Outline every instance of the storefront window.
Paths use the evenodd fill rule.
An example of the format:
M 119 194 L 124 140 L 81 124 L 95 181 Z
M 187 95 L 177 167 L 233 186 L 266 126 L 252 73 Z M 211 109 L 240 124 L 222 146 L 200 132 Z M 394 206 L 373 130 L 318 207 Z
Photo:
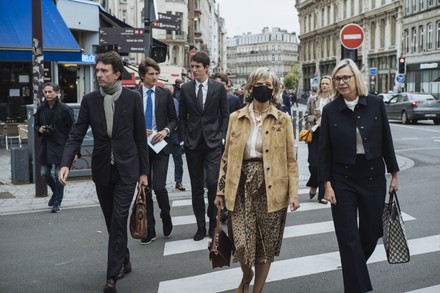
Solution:
M 26 118 L 26 104 L 30 104 L 33 102 L 32 79 L 32 71 L 30 63 L 9 63 L 5 62 L 0 65 L 0 121 L 5 122 L 23 122 Z
M 59 64 L 58 68 L 59 72 L 59 76 L 60 96 L 61 100 L 66 103 L 78 103 L 77 78 L 77 74 L 79 67 L 75 64 Z

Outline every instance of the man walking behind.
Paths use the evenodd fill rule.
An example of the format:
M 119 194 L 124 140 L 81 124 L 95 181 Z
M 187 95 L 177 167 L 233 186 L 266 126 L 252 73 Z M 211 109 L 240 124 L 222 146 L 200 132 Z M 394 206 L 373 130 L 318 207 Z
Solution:
M 151 58 L 146 58 L 140 64 L 138 70 L 143 85 L 139 92 L 143 97 L 146 128 L 146 134 L 151 145 L 154 145 L 165 141 L 166 145 L 160 150 L 156 150 L 149 146 L 149 163 L 150 168 L 149 177 L 150 188 L 146 190 L 147 198 L 146 202 L 147 210 L 147 222 L 148 228 L 147 237 L 141 240 L 141 244 L 147 245 L 156 239 L 155 223 L 152 194 L 153 189 L 161 212 L 160 215 L 163 225 L 163 234 L 165 238 L 169 238 L 173 230 L 168 192 L 166 188 L 166 183 L 169 160 L 169 156 L 173 148 L 170 137 L 171 132 L 177 127 L 177 119 L 176 112 L 172 95 L 170 91 L 156 85 L 160 72 L 160 66 Z
M 195 241 L 202 240 L 206 235 L 204 191 L 204 177 L 208 191 L 208 203 L 209 231 L 211 236 L 216 224 L 216 209 L 214 202 L 224 139 L 226 135 L 229 117 L 227 97 L 224 85 L 208 78 L 208 73 L 210 58 L 205 52 L 198 52 L 191 57 L 190 65 L 192 73 L 195 79 L 181 86 L 180 99 L 179 128 L 183 136 L 185 151 L 191 183 L 192 199 L 192 204 L 197 223 L 197 231 L 194 236 Z
M 99 84 L 99 90 L 89 93 L 83 97 L 78 118 L 71 131 L 63 154 L 59 176 L 60 182 L 65 186 L 75 152 L 80 147 L 90 125 L 93 133 L 94 143 L 92 162 L 92 178 L 95 183 L 97 195 L 104 215 L 107 229 L 109 235 L 108 248 L 107 281 L 103 289 L 104 293 L 116 293 L 116 281 L 132 270 L 127 242 L 127 220 L 132 199 L 138 182 L 138 188 L 145 188 L 148 184 L 148 151 L 145 130 L 145 123 L 142 103 L 142 99 L 138 92 L 123 88 L 121 82 L 121 78 L 124 64 L 121 58 L 116 52 L 111 51 L 97 55 L 95 71 L 96 77 Z
M 61 203 L 63 199 L 64 191 L 64 186 L 58 181 L 58 174 L 60 167 L 61 158 L 69 133 L 74 122 L 73 110 L 59 99 L 58 95 L 60 90 L 59 86 L 54 83 L 50 82 L 44 84 L 42 89 L 45 100 L 39 106 L 34 116 L 34 130 L 38 137 L 41 137 L 41 145 L 39 155 L 39 161 L 41 165 L 41 174 L 52 191 L 52 195 L 47 205 L 52 208 L 52 213 L 59 213 L 61 210 Z M 54 166 L 54 175 L 52 175 L 52 169 Z

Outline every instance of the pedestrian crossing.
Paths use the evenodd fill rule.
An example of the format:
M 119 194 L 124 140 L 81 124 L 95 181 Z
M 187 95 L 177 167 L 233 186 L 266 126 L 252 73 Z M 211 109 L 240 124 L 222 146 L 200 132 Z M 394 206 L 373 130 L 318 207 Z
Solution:
M 235 289 L 240 282 L 242 276 L 240 267 L 234 266 L 233 267 L 207 271 L 201 274 L 175 279 L 160 281 L 158 291 L 159 293 L 182 292 L 200 293 L 221 292 Z M 340 269 L 340 260 L 338 250 L 306 256 L 277 260 L 272 264 L 267 283 L 321 273 L 335 271 Z M 201 241 L 195 241 L 191 238 L 178 240 L 171 240 L 164 243 L 163 257 L 171 257 L 175 255 L 183 255 L 191 253 L 199 253 L 207 256 L 208 237 Z M 314 223 L 290 225 L 286 226 L 283 237 L 284 241 L 293 238 L 334 232 L 333 223 L 331 219 Z M 440 234 L 409 240 L 410 251 L 412 256 L 440 251 Z M 331 206 L 320 204 L 316 202 L 301 202 L 301 207 L 298 211 L 298 216 L 317 210 L 326 210 Z M 191 212 L 191 215 L 173 216 L 173 222 L 174 226 L 189 225 L 195 225 L 195 219 Z M 382 244 L 379 244 L 368 263 L 376 263 L 386 261 L 385 251 Z M 191 200 L 174 200 L 172 204 L 173 212 L 174 210 L 191 206 Z M 410 292 L 419 293 L 439 292 L 438 285 L 431 288 L 423 288 Z M 414 221 L 417 219 L 409 214 L 403 213 L 404 222 Z M 308 194 L 308 190 L 304 189 L 299 191 L 300 194 Z M 217 280 L 226 280 L 221 282 Z

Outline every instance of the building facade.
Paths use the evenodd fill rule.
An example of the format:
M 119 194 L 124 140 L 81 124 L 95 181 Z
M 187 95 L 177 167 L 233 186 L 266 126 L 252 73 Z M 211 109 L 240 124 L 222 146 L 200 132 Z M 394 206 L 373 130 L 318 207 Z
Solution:
M 416 1 L 408 0 L 404 0 L 403 13 L 403 33 L 402 44 L 403 50 L 402 55 L 405 59 L 406 66 L 405 85 L 406 91 L 423 92 L 430 93 L 438 97 L 440 97 L 440 22 L 440 0 L 422 0 Z
M 250 33 L 239 36 L 230 37 L 226 39 L 226 45 L 227 73 L 235 85 L 240 85 L 246 83 L 250 73 L 259 67 L 269 67 L 283 80 L 284 76 L 290 71 L 292 65 L 298 62 L 298 43 L 296 33 L 290 33 L 279 28 L 272 28 L 264 27 L 261 33 L 255 34 Z
M 365 1 L 343 0 L 312 1 L 307 0 L 296 0 L 296 6 L 299 16 L 301 31 L 299 37 L 301 42 L 300 51 L 301 75 L 302 88 L 306 91 L 317 85 L 316 80 L 322 75 L 331 73 L 336 63 L 344 57 L 339 34 L 343 26 L 350 23 L 356 23 L 364 29 L 364 40 L 362 44 L 354 53 L 366 83 L 371 91 L 384 92 L 391 91 L 395 92 L 402 91 L 428 92 L 438 96 L 440 92 L 438 82 L 431 83 L 440 76 L 440 0 L 379 0 Z M 399 75 L 398 66 L 398 59 L 405 58 L 406 70 L 403 83 L 397 82 L 395 78 Z
M 300 60 L 302 75 L 300 82 L 300 88 L 306 92 L 317 86 L 317 81 L 321 75 L 330 74 L 338 61 L 345 57 L 340 40 L 340 31 L 346 24 L 355 23 L 364 29 L 364 39 L 362 45 L 353 52 L 362 73 L 364 81 L 371 91 L 386 92 L 390 90 L 397 91 L 399 86 L 395 81 L 397 70 L 397 61 L 402 52 L 401 38 L 402 34 L 402 1 L 396 0 L 325 0 L 321 1 L 307 0 L 296 0 L 296 7 L 299 15 L 300 29 Z

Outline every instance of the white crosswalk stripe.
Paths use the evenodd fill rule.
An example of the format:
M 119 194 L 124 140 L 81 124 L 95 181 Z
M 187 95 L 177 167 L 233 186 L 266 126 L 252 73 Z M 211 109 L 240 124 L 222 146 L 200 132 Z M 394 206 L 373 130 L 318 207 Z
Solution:
M 158 293 L 183 292 L 199 293 L 221 292 L 235 289 L 242 276 L 241 269 L 236 265 L 231 268 L 225 268 L 204 273 L 159 282 Z M 298 277 L 333 271 L 340 269 L 340 259 L 338 250 L 329 252 L 300 257 L 277 260 L 273 263 L 267 280 L 268 283 L 290 279 Z M 285 239 L 323 234 L 334 231 L 334 226 L 331 220 L 286 226 L 283 237 Z M 209 237 L 202 241 L 196 241 L 189 239 L 170 241 L 165 241 L 163 253 L 164 257 L 169 257 L 175 255 L 182 255 L 195 252 L 207 254 L 207 248 Z M 435 252 L 440 252 L 440 234 L 427 237 L 419 238 L 409 240 L 411 256 Z M 312 211 L 329 209 L 331 205 L 324 205 L 315 202 L 301 202 L 299 213 L 306 213 Z M 173 216 L 173 226 L 191 225 L 196 224 L 194 214 L 189 215 Z M 387 261 L 383 245 L 379 244 L 368 262 L 373 263 Z M 173 209 L 186 208 L 191 206 L 191 199 L 174 200 L 172 204 Z M 440 285 L 407 292 L 408 293 L 423 293 L 440 292 Z M 403 212 L 404 222 L 413 221 L 417 219 Z M 299 194 L 308 194 L 308 189 L 302 189 Z M 229 280 L 221 283 L 217 280 Z
M 190 277 L 166 281 L 160 283 L 158 292 L 163 293 L 178 292 L 211 293 L 234 289 L 241 279 L 241 268 L 234 268 L 232 269 L 227 269 Z M 267 281 L 271 282 L 313 274 L 337 270 L 340 265 L 339 252 L 333 252 L 278 261 L 273 262 Z M 433 236 L 409 240 L 410 251 L 412 256 L 428 253 L 440 251 L 440 235 Z M 386 261 L 386 257 L 383 245 L 378 245 L 374 253 L 370 258 L 369 263 L 374 263 L 382 261 Z M 216 280 L 228 280 L 228 282 L 219 282 Z M 290 268 L 287 271 L 286 267 Z

